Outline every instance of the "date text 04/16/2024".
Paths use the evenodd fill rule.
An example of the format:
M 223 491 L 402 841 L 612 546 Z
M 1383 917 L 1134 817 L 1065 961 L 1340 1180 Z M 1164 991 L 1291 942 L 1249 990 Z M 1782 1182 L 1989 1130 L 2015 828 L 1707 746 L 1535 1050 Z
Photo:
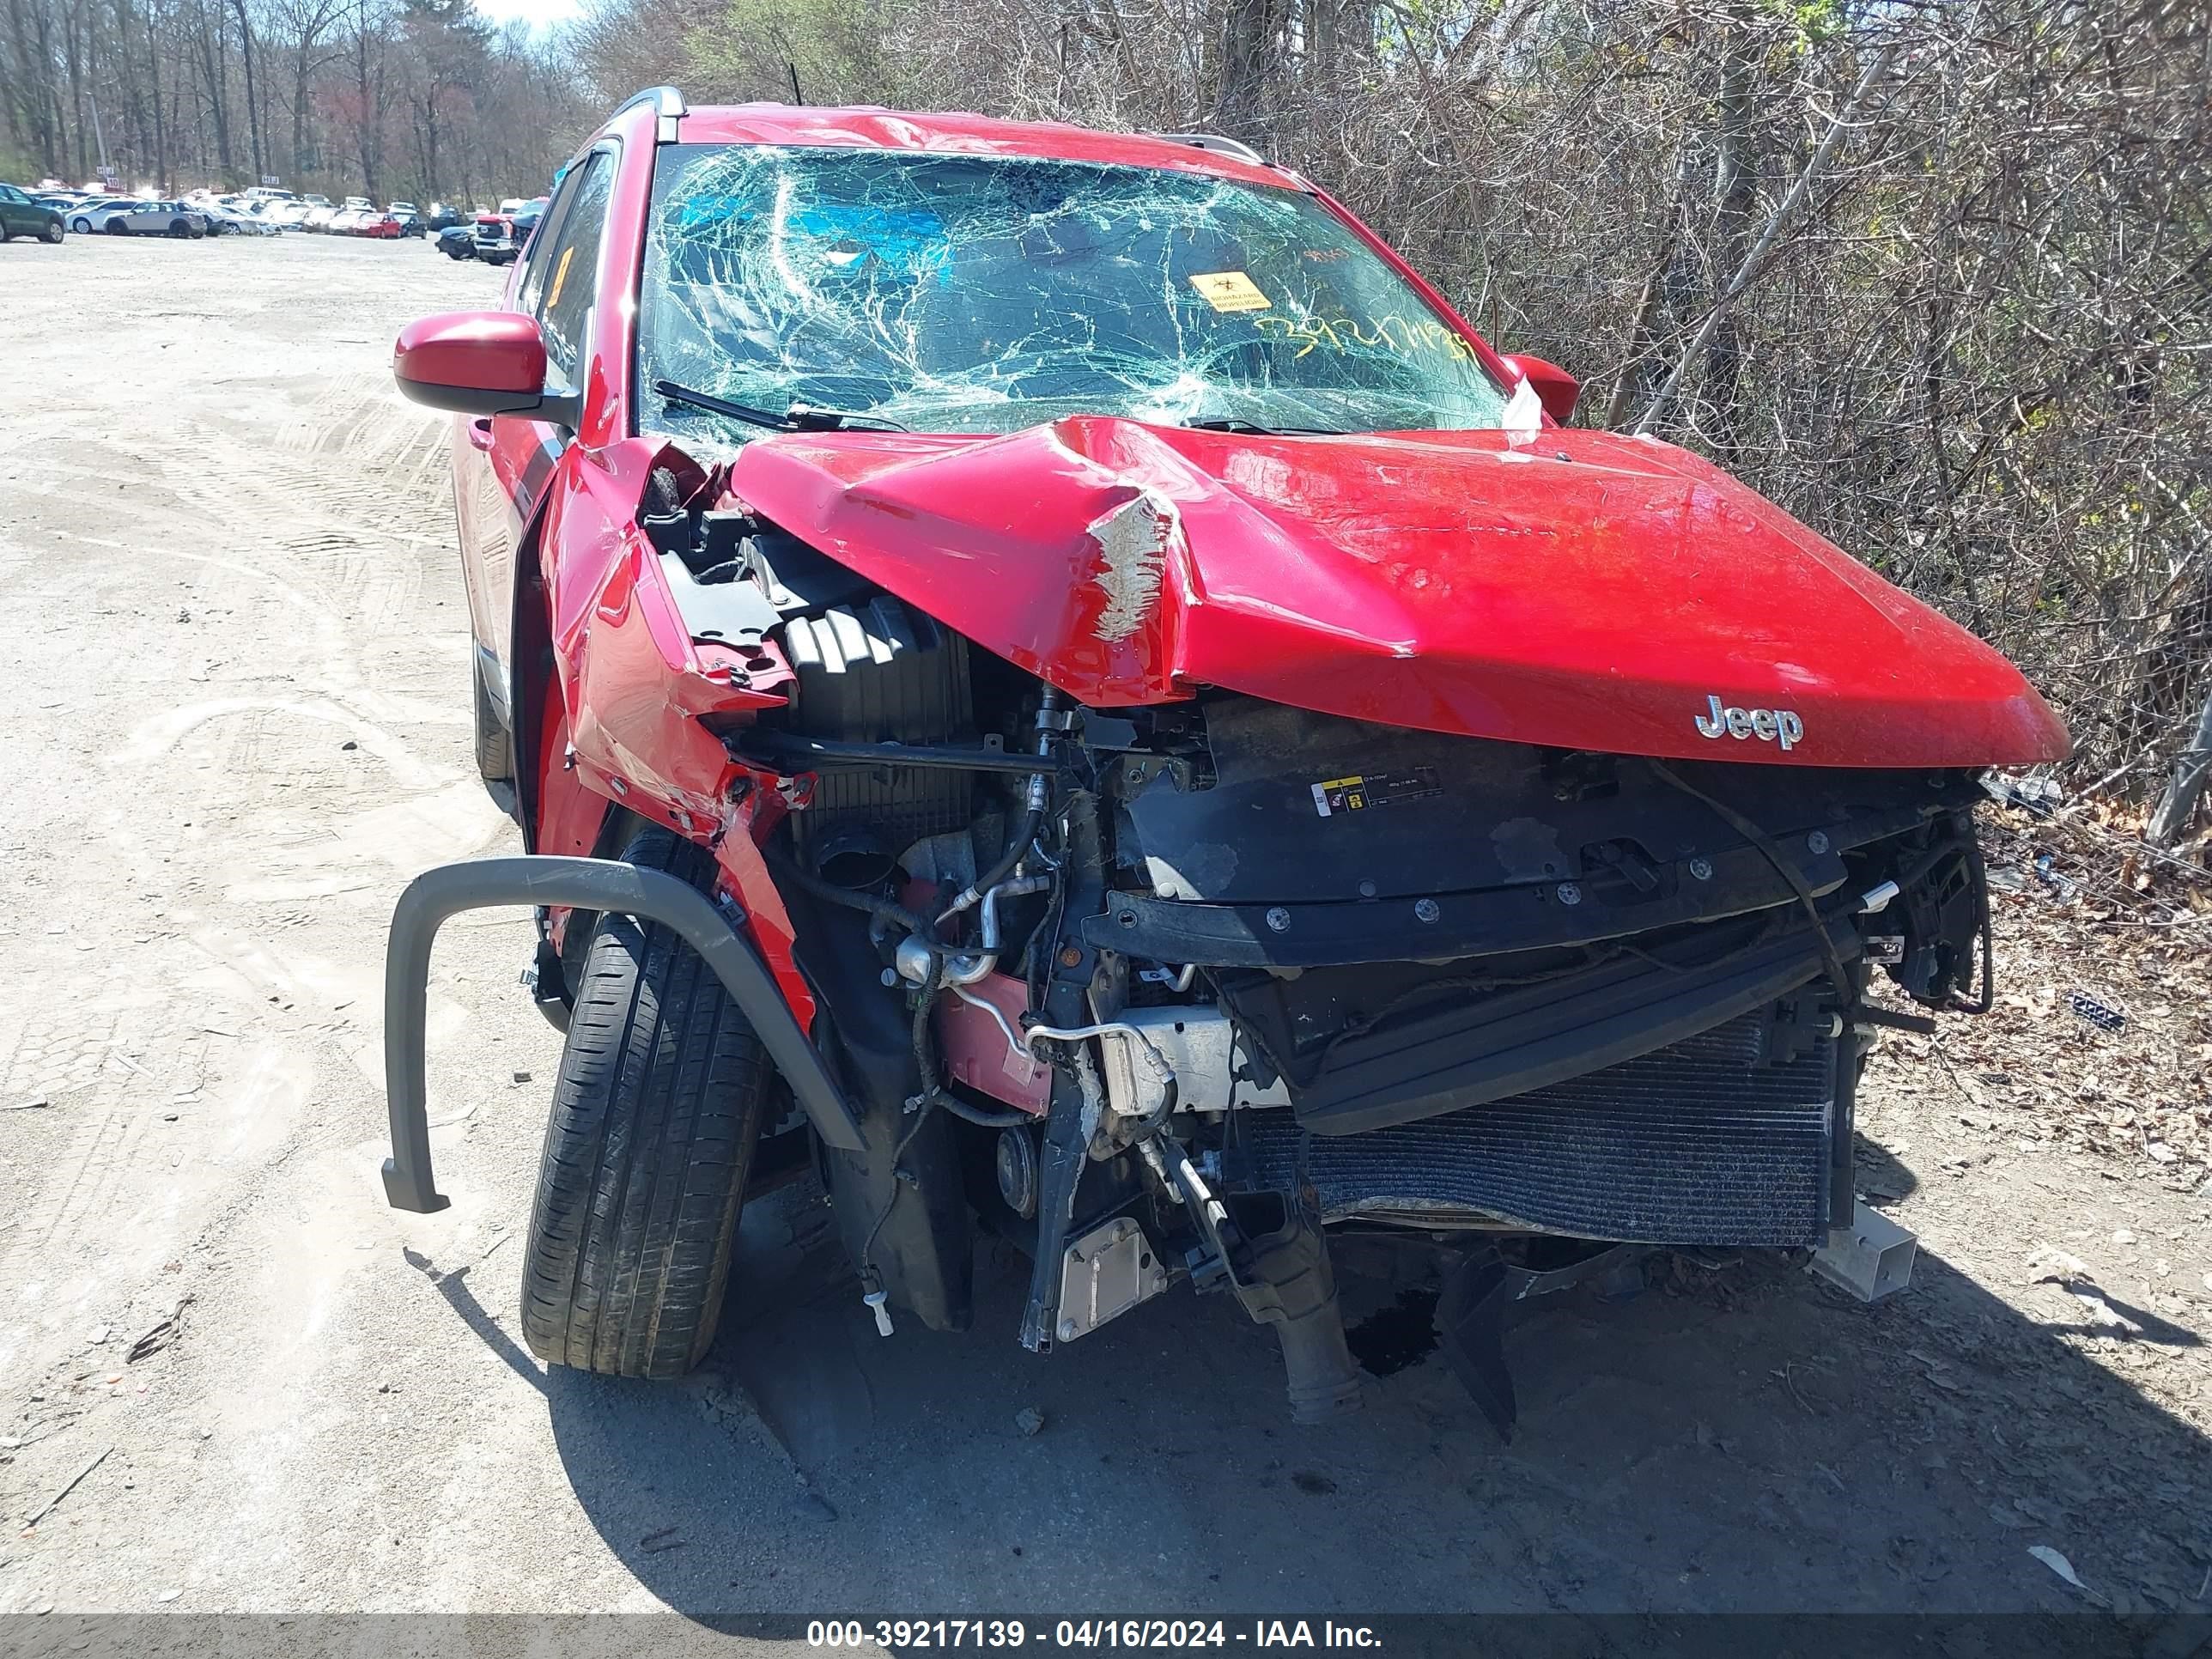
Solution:
M 1370 1626 L 1299 1620 L 1257 1620 L 1235 1624 L 1221 1620 L 1169 1620 L 1125 1618 L 1027 1621 L 1015 1619 L 838 1620 L 809 1621 L 805 1638 L 810 1647 L 916 1651 L 933 1649 L 1019 1649 L 1028 1646 L 1075 1650 L 1156 1649 L 1381 1649 L 1381 1638 Z

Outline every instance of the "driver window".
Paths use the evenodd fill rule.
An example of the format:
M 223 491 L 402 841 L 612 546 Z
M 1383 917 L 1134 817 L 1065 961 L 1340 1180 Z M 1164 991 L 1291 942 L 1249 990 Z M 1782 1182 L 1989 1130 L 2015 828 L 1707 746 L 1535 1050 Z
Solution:
M 573 198 L 557 227 L 556 239 L 537 252 L 531 282 L 542 287 L 542 297 L 537 308 L 549 360 L 571 387 L 576 385 L 587 322 L 596 295 L 599 257 L 614 172 L 614 156 L 602 150 L 586 159 Z
M 560 231 L 589 165 L 590 157 L 586 164 L 569 170 L 557 179 L 537 228 L 538 234 L 532 235 L 519 257 L 522 268 L 522 281 L 517 294 L 519 309 L 535 316 L 540 311 L 547 266 L 543 258 L 554 234 Z

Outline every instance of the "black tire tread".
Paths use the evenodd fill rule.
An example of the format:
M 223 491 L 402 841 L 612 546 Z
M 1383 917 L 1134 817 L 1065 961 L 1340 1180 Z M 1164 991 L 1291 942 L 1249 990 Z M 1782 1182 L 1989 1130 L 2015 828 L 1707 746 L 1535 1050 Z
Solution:
M 512 732 L 502 721 L 483 682 L 480 668 L 471 670 L 473 696 L 475 754 L 480 776 L 487 782 L 514 782 L 514 777 Z
M 673 1378 L 692 1369 L 714 1339 L 744 1187 L 772 1079 L 760 1042 L 706 964 L 670 930 L 621 915 L 601 916 L 586 954 L 556 1087 L 524 1262 L 523 1326 L 530 1348 L 545 1362 L 631 1377 Z M 634 839 L 623 858 L 700 882 L 708 862 L 697 848 L 656 828 Z

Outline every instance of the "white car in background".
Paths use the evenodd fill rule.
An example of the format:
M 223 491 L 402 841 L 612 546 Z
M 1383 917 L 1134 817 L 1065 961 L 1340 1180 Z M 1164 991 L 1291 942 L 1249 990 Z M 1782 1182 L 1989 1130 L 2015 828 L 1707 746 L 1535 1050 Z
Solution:
M 66 210 L 68 228 L 72 233 L 81 234 L 90 234 L 103 228 L 105 216 L 112 210 L 131 208 L 140 205 L 135 199 L 109 196 L 94 196 L 79 201 Z
M 311 232 L 327 232 L 331 228 L 331 221 L 339 210 L 325 203 L 311 206 L 301 223 L 301 228 Z

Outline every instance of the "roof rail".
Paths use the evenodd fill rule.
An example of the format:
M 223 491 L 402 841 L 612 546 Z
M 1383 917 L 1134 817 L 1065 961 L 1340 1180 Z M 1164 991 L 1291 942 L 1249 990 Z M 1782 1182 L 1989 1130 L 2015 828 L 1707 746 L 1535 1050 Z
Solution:
M 689 112 L 682 93 L 672 86 L 662 85 L 641 90 L 625 100 L 613 113 L 617 116 L 635 106 L 650 103 L 657 112 L 657 143 L 672 143 L 678 142 L 677 122 Z
M 1227 137 L 1203 132 L 1158 132 L 1149 136 L 1165 141 L 1228 155 L 1256 166 L 1269 165 L 1262 155 L 1248 145 Z

